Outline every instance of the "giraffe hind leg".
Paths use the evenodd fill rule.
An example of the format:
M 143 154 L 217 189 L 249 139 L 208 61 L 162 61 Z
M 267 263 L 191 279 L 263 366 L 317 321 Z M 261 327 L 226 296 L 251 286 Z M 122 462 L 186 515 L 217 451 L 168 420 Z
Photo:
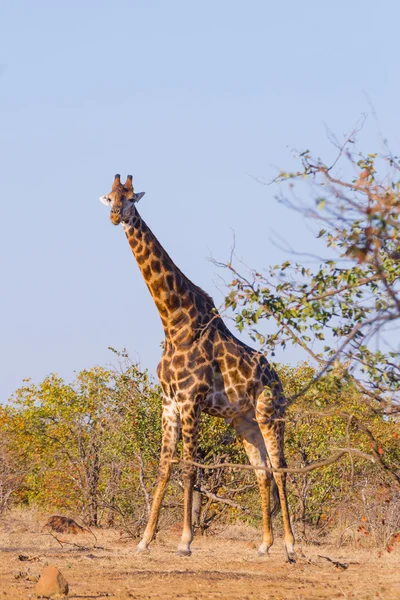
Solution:
M 253 410 L 245 415 L 237 418 L 233 420 L 232 424 L 237 434 L 242 441 L 251 466 L 267 466 L 268 460 L 264 440 L 257 422 L 255 418 L 255 412 Z M 270 500 L 271 496 L 271 484 L 272 478 L 271 474 L 261 470 L 255 470 L 261 498 L 263 522 L 263 540 L 258 551 L 259 556 L 266 555 L 273 543 L 273 533 L 272 529 Z
M 278 399 L 274 398 L 269 390 L 264 390 L 260 395 L 257 401 L 256 416 L 265 444 L 272 467 L 276 469 L 286 467 L 284 455 L 284 430 L 283 411 Z M 294 537 L 291 525 L 290 518 L 286 487 L 286 473 L 273 473 L 274 479 L 278 489 L 280 503 L 281 507 L 284 530 L 284 544 L 288 562 L 295 562 Z

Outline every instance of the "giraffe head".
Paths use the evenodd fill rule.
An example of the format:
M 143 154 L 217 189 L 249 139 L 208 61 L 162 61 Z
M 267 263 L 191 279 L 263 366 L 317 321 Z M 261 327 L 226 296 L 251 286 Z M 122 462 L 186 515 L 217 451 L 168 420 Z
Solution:
M 108 195 L 101 196 L 100 201 L 107 206 L 111 207 L 110 219 L 114 225 L 118 225 L 122 221 L 127 221 L 134 212 L 134 203 L 138 202 L 146 192 L 136 193 L 135 194 L 132 183 L 132 175 L 128 175 L 125 184 L 121 183 L 119 174 L 116 174 L 111 191 Z

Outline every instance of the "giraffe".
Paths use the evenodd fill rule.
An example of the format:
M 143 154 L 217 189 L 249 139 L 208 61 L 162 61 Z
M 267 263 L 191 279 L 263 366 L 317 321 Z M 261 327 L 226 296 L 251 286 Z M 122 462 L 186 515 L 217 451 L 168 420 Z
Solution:
M 130 174 L 122 185 L 120 175 L 116 174 L 110 194 L 101 197 L 100 201 L 111 208 L 110 219 L 114 225 L 122 224 L 129 244 L 160 315 L 165 335 L 164 351 L 157 370 L 163 393 L 162 410 L 162 444 L 157 483 L 148 522 L 137 549 L 138 553 L 146 551 L 154 536 L 163 499 L 171 472 L 171 463 L 181 434 L 183 442 L 183 470 L 184 508 L 182 536 L 178 548 L 178 555 L 190 556 L 193 536 L 192 521 L 192 502 L 195 468 L 189 461 L 195 461 L 201 411 L 230 422 L 243 443 L 250 463 L 255 466 L 285 467 L 284 448 L 284 415 L 286 402 L 278 375 L 262 354 L 240 341 L 228 330 L 209 295 L 187 278 L 175 264 L 139 214 L 136 205 L 145 192 L 135 193 Z M 273 542 L 270 504 L 272 477 L 270 472 L 256 470 L 263 514 L 263 540 L 258 552 L 259 556 L 266 554 Z M 273 472 L 281 508 L 284 528 L 284 544 L 288 561 L 295 561 L 294 537 L 290 521 L 286 489 L 286 473 Z

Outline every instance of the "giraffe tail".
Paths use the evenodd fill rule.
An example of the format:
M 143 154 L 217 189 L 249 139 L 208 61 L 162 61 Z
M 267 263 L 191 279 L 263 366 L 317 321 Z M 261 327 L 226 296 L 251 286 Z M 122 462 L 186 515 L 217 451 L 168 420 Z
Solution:
M 271 517 L 275 517 L 279 512 L 280 508 L 280 500 L 279 495 L 278 488 L 274 479 L 272 481 L 272 496 L 274 503 L 271 512 Z

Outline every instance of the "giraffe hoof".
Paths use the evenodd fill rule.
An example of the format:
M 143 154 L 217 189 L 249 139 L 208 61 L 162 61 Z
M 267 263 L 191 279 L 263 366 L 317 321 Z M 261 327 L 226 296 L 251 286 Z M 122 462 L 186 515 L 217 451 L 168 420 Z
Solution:
M 294 552 L 288 552 L 287 555 L 287 562 L 290 564 L 295 564 L 296 562 L 297 557 L 296 552 L 292 551 Z
M 187 557 L 191 556 L 192 553 L 190 549 L 179 549 L 178 548 L 177 553 L 178 556 Z
M 271 544 L 263 543 L 259 548 L 257 552 L 257 556 L 259 557 L 263 557 L 264 556 L 269 555 L 269 549 Z

